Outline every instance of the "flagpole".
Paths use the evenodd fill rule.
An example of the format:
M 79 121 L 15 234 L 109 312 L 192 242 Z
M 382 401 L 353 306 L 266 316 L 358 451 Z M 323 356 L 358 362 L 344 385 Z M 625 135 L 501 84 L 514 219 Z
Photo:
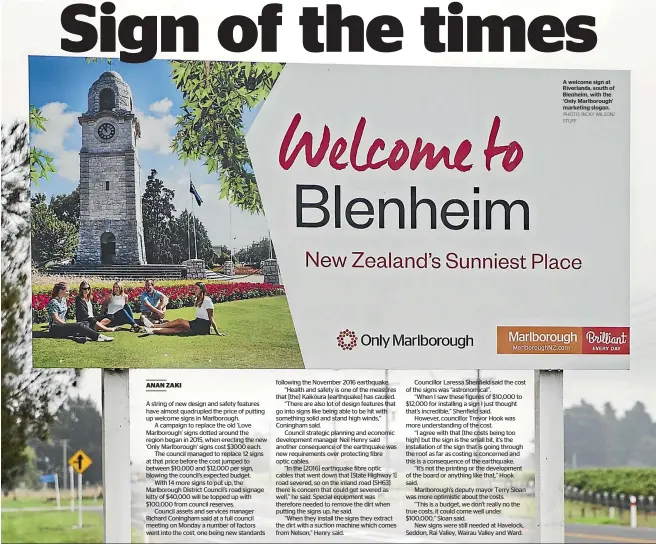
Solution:
M 229 209 L 229 235 L 230 253 L 230 257 L 232 264 L 234 264 L 233 251 L 232 227 L 232 209 L 230 204 L 228 201 Z
M 194 209 L 193 203 L 195 199 L 195 195 L 192 194 L 192 222 L 194 235 L 195 253 L 195 257 L 196 261 L 198 259 L 197 246 L 196 225 Z M 190 186 L 192 182 L 191 179 L 191 175 L 190 177 Z
M 188 239 L 188 259 L 191 260 L 191 254 L 190 235 L 190 227 L 189 222 L 190 224 L 190 214 L 188 213 L 187 223 Z M 191 198 L 192 208 L 193 210 L 193 201 L 194 197 L 192 193 Z M 191 182 L 191 175 L 190 177 L 190 184 Z

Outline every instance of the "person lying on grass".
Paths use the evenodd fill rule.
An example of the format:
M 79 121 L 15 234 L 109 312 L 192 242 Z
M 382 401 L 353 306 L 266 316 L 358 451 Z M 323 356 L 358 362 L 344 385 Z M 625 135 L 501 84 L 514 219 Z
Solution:
M 48 305 L 47 310 L 49 318 L 49 335 L 55 338 L 88 338 L 94 341 L 103 342 L 113 341 L 113 338 L 103 335 L 92 329 L 85 322 L 73 323 L 66 323 L 66 316 L 68 308 L 67 299 L 69 291 L 67 283 L 61 282 L 54 285 L 51 299 Z
M 109 295 L 102 301 L 103 315 L 100 324 L 105 327 L 110 326 L 115 328 L 124 325 L 130 325 L 133 332 L 140 332 L 140 328 L 136 323 L 132 311 L 128 302 L 128 298 L 121 282 L 117 281 L 113 285 L 111 295 Z
M 155 289 L 155 282 L 152 278 L 145 281 L 145 287 L 140 299 L 141 312 L 143 323 L 146 327 L 148 322 L 153 323 L 160 323 L 164 322 L 166 311 L 166 307 L 169 301 L 167 296 Z
M 78 294 L 75 299 L 75 304 L 76 322 L 85 324 L 90 328 L 98 331 L 109 332 L 115 332 L 117 327 L 108 327 L 102 324 L 98 318 L 94 317 L 91 295 L 91 288 L 89 283 L 83 280 L 80 284 Z
M 196 318 L 191 321 L 183 319 L 177 319 L 160 325 L 156 325 L 149 321 L 147 317 L 142 317 L 146 329 L 146 333 L 150 335 L 155 334 L 162 334 L 167 335 L 176 334 L 209 335 L 212 328 L 217 335 L 224 336 L 226 335 L 219 332 L 213 317 L 214 307 L 211 299 L 206 293 L 206 286 L 201 282 L 195 283 L 195 290 L 196 300 L 195 304 L 196 312 Z

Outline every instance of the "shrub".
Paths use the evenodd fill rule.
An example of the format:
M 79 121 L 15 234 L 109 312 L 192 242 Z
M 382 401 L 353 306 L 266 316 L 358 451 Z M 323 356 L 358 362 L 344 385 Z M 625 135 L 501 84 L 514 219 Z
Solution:
M 250 275 L 259 272 L 259 269 L 253 268 L 255 267 L 245 266 L 236 266 L 234 271 L 235 275 Z
M 656 495 L 656 469 L 652 468 L 601 468 L 597 469 L 589 469 L 569 470 L 565 472 L 565 484 L 574 487 L 595 493 L 601 493 L 605 492 L 641 496 L 651 496 Z
M 640 496 L 656 496 L 656 468 L 596 468 L 592 469 L 578 469 L 566 470 L 564 476 L 564 485 L 574 487 L 595 493 L 605 493 L 603 492 Z M 522 474 L 520 480 L 525 484 L 534 479 L 534 473 L 527 472 Z
M 236 282 L 226 283 L 206 283 L 207 293 L 215 304 L 224 302 L 281 295 L 285 295 L 284 286 L 261 283 Z M 193 283 L 182 283 L 184 284 L 162 286 L 157 284 L 157 288 L 169 298 L 168 309 L 177 309 L 185 307 L 193 307 L 195 302 L 194 287 Z M 32 294 L 32 315 L 33 323 L 43 323 L 48 321 L 47 308 L 50 298 L 50 292 L 41 292 Z M 100 315 L 102 301 L 111 292 L 109 287 L 95 287 L 92 292 L 92 302 L 95 316 Z M 140 297 L 144 290 L 143 286 L 135 288 L 126 288 L 129 303 L 135 313 L 140 312 Z M 76 290 L 71 292 L 68 301 L 68 308 L 67 319 L 75 319 L 75 304 L 74 300 L 77 294 Z

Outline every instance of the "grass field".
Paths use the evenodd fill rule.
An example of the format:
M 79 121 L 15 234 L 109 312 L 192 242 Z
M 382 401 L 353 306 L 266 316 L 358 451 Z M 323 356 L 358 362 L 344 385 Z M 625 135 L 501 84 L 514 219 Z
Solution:
M 614 518 L 609 518 L 609 507 L 565 500 L 565 523 L 581 524 L 604 525 L 619 525 L 626 526 L 630 525 L 629 511 L 625 510 L 621 512 L 616 507 Z M 534 499 L 531 497 L 521 499 L 510 497 L 508 500 L 520 501 L 521 506 L 514 509 L 508 509 L 503 513 L 510 516 L 527 518 L 534 517 Z M 643 512 L 638 512 L 638 526 L 643 527 L 656 528 L 656 514 L 647 515 Z
M 228 334 L 224 338 L 213 334 L 206 336 L 146 336 L 125 331 L 113 333 L 114 341 L 109 343 L 88 342 L 81 345 L 69 339 L 55 339 L 38 336 L 44 325 L 35 325 L 32 331 L 36 331 L 33 340 L 33 362 L 35 367 L 107 368 L 304 368 L 286 297 L 282 296 L 268 297 L 215 304 L 214 318 L 220 331 Z M 167 319 L 172 320 L 178 318 L 193 319 L 195 315 L 194 307 L 167 311 Z
M 94 512 L 83 512 L 82 529 L 77 528 L 78 514 L 68 511 L 56 511 L 54 512 L 3 512 L 1 538 L 2 544 L 49 543 L 74 543 L 78 544 L 97 543 L 102 543 L 104 539 L 103 522 L 102 514 Z M 143 536 L 140 531 L 132 529 L 132 543 L 143 543 Z
M 1 508 L 56 508 L 56 497 L 54 488 L 50 487 L 39 490 L 35 490 L 20 488 L 13 490 L 6 496 L 1 496 Z M 88 506 L 97 506 L 102 507 L 103 503 L 102 496 L 102 487 L 98 486 L 90 486 L 83 488 L 83 505 Z M 70 507 L 70 491 L 62 489 L 60 494 L 61 506 L 68 508 Z M 77 489 L 75 495 L 75 503 L 77 506 Z
M 1 503 L 1 508 L 56 508 L 56 501 L 54 498 L 46 500 L 35 498 L 20 498 L 16 499 L 3 497 Z M 102 507 L 103 503 L 103 499 L 83 498 L 82 502 L 84 506 L 95 506 Z M 70 492 L 66 491 L 61 493 L 60 499 L 62 508 L 70 508 Z M 75 502 L 76 508 L 78 503 L 76 494 Z

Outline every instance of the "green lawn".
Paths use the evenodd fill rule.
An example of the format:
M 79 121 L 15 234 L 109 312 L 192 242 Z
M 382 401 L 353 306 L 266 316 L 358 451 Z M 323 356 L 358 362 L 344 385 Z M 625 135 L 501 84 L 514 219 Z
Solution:
M 124 331 L 113 333 L 114 341 L 107 343 L 90 342 L 79 344 L 69 339 L 33 338 L 33 362 L 35 367 L 109 368 L 304 368 L 286 297 L 275 296 L 216 304 L 214 316 L 219 330 L 228 334 L 224 338 L 213 334 L 206 336 L 147 336 Z M 167 311 L 167 319 L 183 318 L 189 320 L 195 317 L 194 307 Z M 43 324 L 34 325 L 33 331 L 42 331 Z
M 1 508 L 56 508 L 56 500 L 54 499 L 46 500 L 38 498 L 20 498 L 14 499 L 10 497 L 3 497 L 1 503 Z M 61 508 L 63 509 L 70 508 L 70 491 L 62 491 L 60 496 Z M 84 506 L 97 506 L 102 507 L 103 503 L 102 499 L 83 498 L 82 502 Z M 76 494 L 75 504 L 76 508 L 78 504 L 77 496 Z
M 3 544 L 48 543 L 74 543 L 78 544 L 95 543 L 102 543 L 104 539 L 103 520 L 101 513 L 91 512 L 83 512 L 82 529 L 77 528 L 78 514 L 67 511 L 56 511 L 54 512 L 2 512 L 2 523 L 1 540 Z M 140 531 L 132 529 L 132 543 L 138 543 L 143 542 L 143 536 Z
M 630 525 L 630 520 L 628 510 L 621 512 L 617 507 L 615 510 L 615 518 L 608 517 L 609 511 L 608 506 L 595 505 L 565 500 L 565 522 L 575 524 L 610 525 L 619 525 L 626 526 Z M 535 514 L 535 503 L 533 497 L 508 497 L 508 499 L 520 503 L 520 507 L 505 510 L 504 514 L 509 516 L 516 517 L 533 518 Z M 656 515 L 647 515 L 643 512 L 638 512 L 638 526 L 643 527 L 656 528 Z

